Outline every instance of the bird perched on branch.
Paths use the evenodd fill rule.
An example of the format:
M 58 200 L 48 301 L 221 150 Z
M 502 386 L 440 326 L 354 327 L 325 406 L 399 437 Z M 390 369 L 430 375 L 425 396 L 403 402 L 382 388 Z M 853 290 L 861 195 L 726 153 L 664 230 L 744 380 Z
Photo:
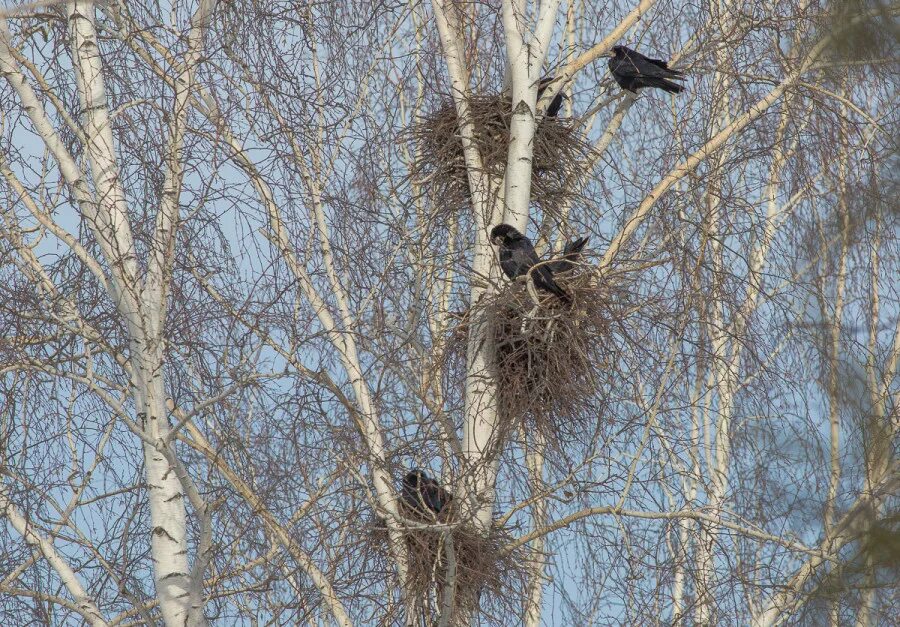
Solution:
M 608 63 L 609 70 L 620 87 L 634 93 L 639 89 L 646 87 L 654 87 L 662 89 L 670 93 L 680 93 L 685 88 L 669 79 L 684 80 L 683 72 L 669 68 L 667 62 L 661 60 L 649 58 L 625 46 L 616 46 L 606 56 L 611 57 Z
M 568 241 L 565 245 L 562 253 L 559 258 L 554 260 L 549 263 L 551 271 L 555 274 L 558 274 L 572 270 L 579 259 L 581 253 L 588 240 L 587 236 L 577 239 Z
M 549 263 L 541 263 L 530 240 L 509 224 L 501 224 L 494 227 L 490 234 L 490 241 L 499 247 L 499 259 L 501 267 L 507 277 L 513 280 L 520 276 L 530 274 L 536 288 L 552 293 L 566 303 L 572 302 L 570 296 L 556 283 Z
M 446 490 L 440 487 L 437 481 L 429 477 L 424 471 L 418 469 L 408 472 L 404 477 L 402 487 L 402 500 L 413 511 L 425 514 L 440 514 L 449 504 L 452 500 L 452 495 Z

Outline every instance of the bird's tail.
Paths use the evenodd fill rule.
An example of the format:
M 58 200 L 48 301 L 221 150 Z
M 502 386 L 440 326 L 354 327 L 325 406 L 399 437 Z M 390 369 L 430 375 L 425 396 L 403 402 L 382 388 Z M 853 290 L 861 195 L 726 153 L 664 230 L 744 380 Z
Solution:
M 588 241 L 588 237 L 583 237 L 576 240 L 567 243 L 564 248 L 564 255 L 574 255 L 580 253 Z
M 662 89 L 670 93 L 676 94 L 681 93 L 684 89 L 684 87 L 673 82 L 665 79 L 659 79 L 658 86 Z

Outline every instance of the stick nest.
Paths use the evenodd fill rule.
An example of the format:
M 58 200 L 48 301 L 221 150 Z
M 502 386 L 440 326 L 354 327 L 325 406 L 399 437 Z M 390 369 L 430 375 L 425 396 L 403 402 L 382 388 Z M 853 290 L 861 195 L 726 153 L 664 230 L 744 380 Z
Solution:
M 474 612 L 479 611 L 484 619 L 497 615 L 498 624 L 504 624 L 503 618 L 520 611 L 519 601 L 526 587 L 529 566 L 524 548 L 505 550 L 513 538 L 505 529 L 495 527 L 485 536 L 466 524 L 452 525 L 456 513 L 450 508 L 443 510 L 438 521 L 406 507 L 401 505 L 401 515 L 423 525 L 440 523 L 432 528 L 422 526 L 407 528 L 404 533 L 409 561 L 409 590 L 419 601 L 419 606 L 435 617 L 435 625 L 442 610 L 449 587 L 450 563 L 447 552 L 452 544 L 455 561 L 454 583 L 450 625 L 469 625 Z M 390 559 L 389 537 L 386 522 L 379 519 L 372 522 L 368 545 L 376 558 L 385 561 Z
M 512 428 L 522 419 L 527 429 L 537 429 L 552 442 L 559 443 L 593 429 L 603 412 L 617 360 L 613 332 L 627 315 L 627 287 L 603 280 L 593 268 L 582 266 L 570 272 L 555 275 L 558 284 L 573 298 L 570 305 L 549 294 L 529 289 L 525 277 L 512 282 L 502 289 L 484 298 L 470 310 L 456 331 L 451 343 L 455 347 L 451 354 L 464 361 L 471 321 L 476 318 L 484 324 L 492 346 L 488 367 L 497 384 L 497 403 L 501 427 Z
M 446 209 L 459 209 L 469 206 L 471 196 L 457 112 L 453 100 L 448 98 L 438 109 L 416 121 L 406 132 L 406 139 L 413 144 L 416 157 L 411 169 L 413 179 L 428 188 Z M 534 142 L 531 200 L 551 215 L 577 194 L 585 177 L 584 163 L 591 150 L 572 120 L 544 117 L 537 120 Z M 480 154 L 485 174 L 498 178 L 503 176 L 507 161 L 512 113 L 510 101 L 501 95 L 470 96 L 469 102 L 474 126 L 474 140 Z

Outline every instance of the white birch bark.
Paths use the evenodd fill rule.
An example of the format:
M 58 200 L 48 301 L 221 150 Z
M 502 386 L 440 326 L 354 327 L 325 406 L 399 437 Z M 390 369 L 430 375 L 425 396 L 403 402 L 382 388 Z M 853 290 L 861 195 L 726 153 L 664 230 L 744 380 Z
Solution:
M 401 579 L 406 580 L 406 551 L 399 525 L 400 518 L 393 490 L 393 481 L 387 470 L 385 444 L 376 413 L 371 402 L 371 397 L 363 376 L 356 345 L 352 332 L 342 331 L 326 303 L 313 284 L 310 276 L 296 256 L 274 195 L 263 177 L 258 172 L 236 139 L 226 134 L 227 140 L 231 142 L 238 163 L 251 179 L 269 215 L 272 241 L 278 248 L 300 285 L 302 292 L 309 301 L 318 319 L 338 353 L 354 392 L 358 410 L 352 417 L 358 424 L 372 460 L 372 473 L 379 507 L 386 516 L 389 527 L 393 552 Z M 345 296 L 339 285 L 332 284 L 344 322 L 348 323 L 350 319 Z
M 510 125 L 510 139 L 504 183 L 505 193 L 504 222 L 510 224 L 522 232 L 526 230 L 529 211 L 534 141 L 537 109 L 537 90 L 559 7 L 560 0 L 551 0 L 541 3 L 534 32 L 529 31 L 524 3 L 515 3 L 510 0 L 504 0 L 502 4 L 502 19 L 505 37 L 508 66 L 511 80 L 512 114 Z
M 520 5 L 505 0 L 502 8 L 508 60 L 510 68 L 513 109 L 510 133 L 510 142 L 502 194 L 498 201 L 503 202 L 503 220 L 524 232 L 527 223 L 530 194 L 537 87 L 559 5 L 559 0 L 553 0 L 541 6 L 537 28 L 534 33 L 528 33 Z M 488 529 L 492 518 L 499 458 L 494 435 L 498 418 L 495 399 L 496 391 L 488 369 L 492 348 L 486 340 L 486 329 L 473 320 L 468 349 L 466 393 L 466 415 L 464 425 L 464 447 L 469 465 L 475 472 L 475 492 L 478 496 L 475 520 L 480 528 Z M 482 204 L 481 216 L 492 216 L 489 222 L 478 224 L 474 270 L 477 276 L 490 276 L 492 266 L 496 274 L 495 254 L 485 236 L 495 222 L 498 211 L 494 206 L 489 210 Z M 448 54 L 448 44 L 453 50 L 458 45 L 451 36 L 451 30 L 445 20 L 443 29 L 449 32 L 442 39 L 451 76 L 456 76 L 458 84 L 465 76 L 458 54 Z M 473 286 L 471 303 L 476 303 L 484 292 Z M 471 180 L 473 165 L 466 156 Z
M 487 341 L 484 327 L 479 320 L 472 320 L 467 345 L 464 419 L 462 445 L 466 473 L 457 489 L 460 501 L 465 503 L 475 525 L 485 531 L 489 530 L 493 499 L 493 487 L 497 469 L 496 455 L 491 455 L 497 418 L 496 387 L 488 371 L 493 348 Z M 499 189 L 484 171 L 481 158 L 474 140 L 474 130 L 468 100 L 468 73 L 465 67 L 462 45 L 452 7 L 446 7 L 444 0 L 433 0 L 432 4 L 444 53 L 460 126 L 460 134 L 471 193 L 476 227 L 473 272 L 474 277 L 496 277 L 493 260 L 494 253 L 488 240 L 488 233 L 491 226 L 499 220 L 502 210 L 498 211 Z M 472 283 L 470 301 L 473 305 L 490 292 L 491 287 L 476 281 Z
M 84 176 L 62 144 L 25 78 L 17 69 L 9 47 L 6 25 L 0 23 L 0 70 L 18 94 L 35 128 L 56 158 L 62 173 L 79 203 L 83 217 L 98 241 L 108 268 L 107 288 L 128 329 L 133 396 L 138 413 L 146 416 L 145 431 L 154 440 L 164 437 L 166 428 L 162 374 L 162 347 L 159 335 L 165 312 L 165 272 L 158 273 L 153 284 L 153 299 L 143 292 L 128 220 L 128 206 L 118 176 L 118 167 L 102 74 L 102 63 L 94 22 L 94 3 L 70 2 L 67 7 L 70 40 L 77 86 L 82 109 L 85 146 L 97 199 L 93 198 Z M 163 454 L 145 442 L 145 454 L 151 515 L 151 550 L 154 561 L 154 576 L 164 619 L 170 624 L 203 624 L 201 590 L 192 586 L 187 559 L 186 514 L 182 497 L 184 492 L 175 470 Z M 159 231 L 169 241 L 157 252 L 162 265 L 171 264 L 171 244 L 177 219 L 177 199 L 180 177 L 178 162 L 181 139 L 178 125 L 183 122 L 183 116 L 175 116 L 170 151 L 170 175 L 167 179 L 168 205 L 160 212 Z M 199 54 L 200 30 L 195 30 L 192 41 L 192 54 Z M 180 77 L 190 83 L 189 75 Z
M 400 517 L 393 490 L 393 479 L 387 470 L 385 446 L 377 415 L 373 408 L 370 392 L 363 378 L 352 327 L 352 320 L 344 292 L 333 271 L 326 231 L 322 232 L 324 239 L 323 249 L 329 256 L 329 278 L 344 324 L 351 324 L 347 331 L 343 331 L 296 255 L 273 192 L 246 152 L 243 145 L 221 121 L 216 105 L 210 94 L 201 88 L 192 96 L 191 104 L 217 127 L 225 142 L 232 148 L 234 161 L 248 176 L 269 216 L 271 233 L 270 240 L 275 244 L 298 281 L 302 292 L 309 301 L 318 319 L 338 353 L 353 389 L 356 403 L 350 413 L 359 428 L 371 456 L 373 480 L 378 507 L 385 516 L 389 529 L 391 548 L 401 581 L 405 581 L 407 568 L 406 548 L 400 528 Z M 326 578 L 309 558 L 297 553 L 298 560 L 321 592 L 338 624 L 349 625 L 350 620 Z M 163 69 L 153 65 L 161 79 L 169 81 Z M 150 42 L 157 51 L 165 53 L 164 48 L 150 38 Z M 142 55 L 149 64 L 154 62 L 149 56 Z M 273 525 L 277 522 L 272 517 L 267 523 Z M 277 532 L 276 537 L 287 538 Z M 320 228 L 324 225 L 316 218 Z
M 120 296 L 117 306 L 129 329 L 134 401 L 139 415 L 144 416 L 144 433 L 153 441 L 164 440 L 168 433 L 163 379 L 164 341 L 162 330 L 165 318 L 168 281 L 178 217 L 178 200 L 181 183 L 180 153 L 193 69 L 199 55 L 203 36 L 197 23 L 191 33 L 191 56 L 176 82 L 176 104 L 168 149 L 167 171 L 162 203 L 157 218 L 156 240 L 145 289 L 141 282 L 129 226 L 127 202 L 121 185 L 102 72 L 102 62 L 94 21 L 94 2 L 73 2 L 68 5 L 71 43 L 88 144 L 87 148 L 101 215 L 106 218 L 100 237 L 108 239 L 113 256 L 107 260 L 112 267 L 121 266 L 121 272 L 112 276 Z M 202 581 L 193 582 L 188 561 L 187 515 L 184 500 L 185 489 L 166 455 L 158 448 L 145 443 L 144 450 L 151 518 L 151 553 L 154 564 L 154 577 L 163 617 L 167 625 L 203 625 Z M 201 6 L 198 22 L 204 21 L 211 4 L 205 1 Z

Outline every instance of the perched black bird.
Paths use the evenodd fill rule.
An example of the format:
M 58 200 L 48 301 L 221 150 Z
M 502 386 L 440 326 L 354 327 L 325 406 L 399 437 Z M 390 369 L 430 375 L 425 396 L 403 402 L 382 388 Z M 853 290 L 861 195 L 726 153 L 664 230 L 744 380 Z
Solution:
M 552 293 L 567 303 L 571 301 L 570 297 L 555 281 L 549 264 L 541 264 L 534 248 L 530 240 L 509 224 L 501 224 L 494 227 L 490 234 L 490 241 L 499 247 L 499 259 L 501 267 L 508 278 L 513 279 L 527 274 L 533 270 L 532 277 L 535 286 L 539 289 Z
M 575 240 L 571 240 L 566 243 L 563 251 L 559 258 L 554 260 L 549 263 L 550 268 L 553 273 L 557 274 L 570 271 L 578 261 L 581 253 L 588 240 L 586 236 Z
M 556 118 L 562 107 L 563 99 L 569 98 L 561 92 L 553 98 L 546 111 L 546 116 Z M 540 80 L 538 88 L 537 97 L 539 101 L 547 86 L 553 81 L 554 77 L 548 76 Z
M 614 46 L 608 64 L 609 69 L 619 86 L 634 93 L 640 88 L 649 87 L 656 87 L 675 94 L 680 93 L 685 88 L 667 79 L 683 80 L 683 72 L 670 69 L 665 61 L 649 58 L 624 46 Z
M 437 481 L 429 477 L 424 471 L 417 469 L 407 473 L 403 479 L 402 492 L 402 498 L 405 504 L 413 510 L 422 513 L 440 514 L 443 509 L 452 501 L 452 495 L 446 490 L 440 487 Z

